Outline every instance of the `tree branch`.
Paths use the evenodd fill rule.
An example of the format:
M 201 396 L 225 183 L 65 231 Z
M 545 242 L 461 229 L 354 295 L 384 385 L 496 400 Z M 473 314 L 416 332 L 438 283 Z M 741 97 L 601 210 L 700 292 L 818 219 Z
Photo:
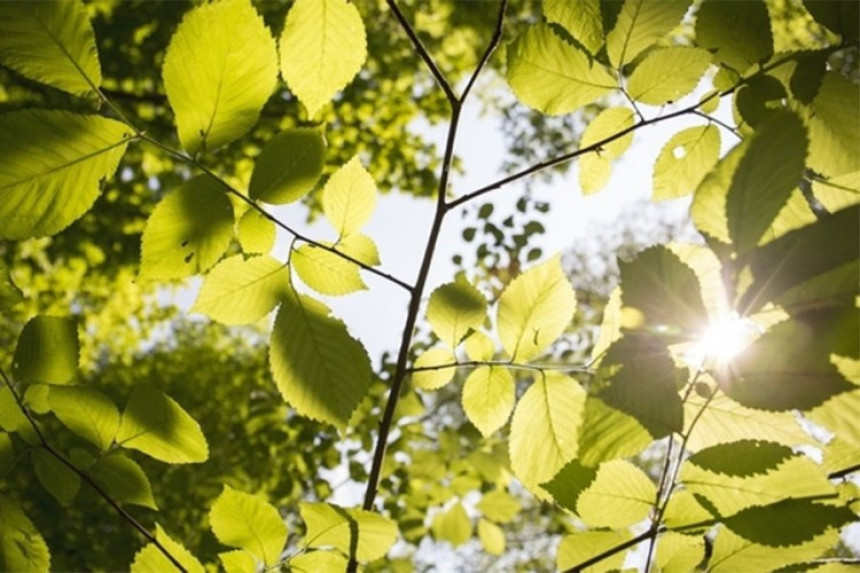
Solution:
M 154 544 L 159 551 L 178 569 L 183 573 L 187 571 L 183 565 L 161 544 L 151 532 L 130 514 L 116 501 L 87 473 L 79 469 L 54 448 L 50 444 L 24 404 L 4 370 L 0 367 L 0 376 L 5 384 L 9 389 L 19 409 L 29 422 L 40 442 L 42 448 L 78 476 L 91 487 L 127 522 L 142 535 L 145 539 Z
M 586 367 L 560 364 L 527 364 L 504 361 L 460 361 L 451 363 L 429 366 L 415 367 L 408 369 L 409 373 L 440 370 L 455 368 L 474 368 L 484 366 L 536 371 L 542 372 L 548 370 L 564 372 L 574 372 L 588 374 L 593 374 L 593 370 Z
M 843 478 L 848 475 L 855 472 L 860 471 L 860 463 L 831 473 L 827 476 L 830 480 Z

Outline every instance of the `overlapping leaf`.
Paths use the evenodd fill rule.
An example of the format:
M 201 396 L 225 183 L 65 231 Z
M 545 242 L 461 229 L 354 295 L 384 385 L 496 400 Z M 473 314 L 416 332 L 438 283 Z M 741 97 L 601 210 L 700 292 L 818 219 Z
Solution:
M 51 409 L 60 421 L 73 432 L 94 444 L 102 451 L 106 450 L 112 443 L 120 424 L 120 414 L 114 403 L 106 396 L 95 389 L 78 386 L 52 387 L 48 398 Z
M 688 47 L 670 47 L 651 52 L 635 69 L 628 81 L 627 90 L 632 98 L 643 103 L 654 105 L 661 105 L 676 101 L 690 93 L 697 85 L 710 64 L 710 54 L 703 49 Z
M 829 177 L 836 177 L 860 170 L 860 158 L 856 152 L 860 143 L 860 112 L 855 104 L 860 96 L 860 87 L 836 72 L 826 72 L 820 90 L 810 106 L 810 112 L 808 121 L 810 142 L 809 151 L 809 167 Z
M 25 325 L 17 341 L 12 371 L 16 379 L 28 383 L 67 384 L 74 378 L 78 366 L 79 344 L 76 320 L 69 318 L 39 315 L 33 318 Z
M 434 331 L 441 341 L 453 350 L 457 346 L 470 329 L 476 329 L 486 320 L 487 302 L 484 296 L 464 278 L 460 277 L 455 281 L 444 284 L 433 291 L 430 296 L 427 308 L 427 319 Z
M 140 466 L 133 460 L 121 453 L 111 453 L 100 458 L 89 471 L 93 478 L 102 485 L 112 498 L 123 503 L 133 504 L 154 509 L 158 509 L 154 498 L 149 480 Z
M 773 38 L 768 10 L 763 0 L 752 0 L 738 3 L 715 0 L 705 0 L 698 10 L 695 27 L 697 44 L 713 53 L 715 61 L 728 66 L 739 72 L 744 72 L 753 64 L 766 60 L 773 52 Z
M 578 565 L 596 555 L 608 550 L 625 542 L 633 536 L 625 530 L 617 531 L 598 531 L 580 531 L 563 537 L 557 551 L 556 564 L 559 570 L 567 570 Z M 623 567 L 625 552 L 619 552 L 598 563 L 596 571 L 610 571 Z
M 647 0 L 625 0 L 613 29 L 606 36 L 607 53 L 612 64 L 619 69 L 624 65 L 632 61 L 642 52 L 678 25 L 691 4 L 691 0 L 666 0 L 658 2 L 651 2 Z
M 656 161 L 654 168 L 654 183 L 653 196 L 655 200 L 675 198 L 688 194 L 695 190 L 707 173 L 711 170 L 718 160 L 720 148 L 720 135 L 717 126 L 709 125 L 688 128 L 677 133 L 665 144 Z
M 267 142 L 256 161 L 249 185 L 249 194 L 251 198 L 258 199 L 271 204 L 284 204 L 298 200 L 308 193 L 319 180 L 324 165 L 325 143 L 320 130 L 311 128 L 296 128 L 284 131 L 274 136 Z
M 5 495 L 0 494 L 0 547 L 4 548 L 0 554 L 0 567 L 5 571 L 50 571 L 50 552 L 42 536 L 18 504 L 10 498 Z
M 334 547 L 346 555 L 354 558 L 360 562 L 373 561 L 384 556 L 397 539 L 398 533 L 396 523 L 377 513 L 355 508 L 342 508 L 328 503 L 301 503 L 298 508 L 306 526 L 306 534 L 302 545 L 313 548 Z
M 273 310 L 284 296 L 289 286 L 289 270 L 284 264 L 267 255 L 245 259 L 241 254 L 226 259 L 214 267 L 206 276 L 197 298 L 191 310 L 205 314 L 211 318 L 225 324 L 243 324 L 255 322 Z
M 584 0 L 574 3 L 567 0 L 543 0 L 542 7 L 544 15 L 549 22 L 556 23 L 563 27 L 591 54 L 596 54 L 604 43 L 601 9 L 599 0 Z
M 235 490 L 225 485 L 223 492 L 213 504 L 209 514 L 209 520 L 212 530 L 220 542 L 226 545 L 247 550 L 268 567 L 277 563 L 287 537 L 287 527 L 277 510 L 266 502 L 256 496 Z
M 610 177 L 612 161 L 620 157 L 629 147 L 633 140 L 633 133 L 630 132 L 602 146 L 594 152 L 583 155 L 579 162 L 579 180 L 581 189 L 584 194 L 594 193 L 602 189 L 608 182 Z M 580 141 L 580 149 L 588 147 L 630 128 L 634 125 L 634 118 L 633 111 L 627 108 L 619 107 L 604 109 L 586 128 Z
M 362 290 L 367 288 L 361 276 L 357 265 L 338 255 L 310 244 L 306 244 L 293 251 L 291 258 L 291 263 L 293 268 L 304 283 L 319 293 L 329 295 L 343 295 Z
M 372 178 L 360 162 L 359 157 L 355 156 L 330 177 L 323 190 L 323 211 L 326 217 L 338 233 L 339 237 L 349 236 L 357 231 L 370 219 L 376 204 L 376 186 Z
M 172 571 L 176 569 L 172 563 L 155 544 L 149 543 L 136 554 L 130 569 L 131 573 L 162 573 L 166 571 Z M 182 545 L 170 538 L 160 525 L 156 524 L 156 531 L 155 536 L 158 541 L 182 566 L 189 573 L 204 573 L 205 570 L 198 560 Z

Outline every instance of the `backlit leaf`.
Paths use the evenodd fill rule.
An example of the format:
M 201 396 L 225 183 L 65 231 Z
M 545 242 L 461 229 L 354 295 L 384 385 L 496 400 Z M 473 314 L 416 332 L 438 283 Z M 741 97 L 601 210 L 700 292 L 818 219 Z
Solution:
M 177 570 L 171 562 L 153 543 L 149 543 L 136 554 L 130 569 L 132 573 L 162 573 Z M 204 573 L 205 569 L 200 563 L 184 546 L 170 538 L 160 525 L 156 524 L 156 531 L 155 536 L 158 541 L 183 567 L 189 573 Z
M 220 262 L 207 274 L 191 311 L 203 313 L 213 319 L 225 324 L 243 324 L 255 322 L 271 312 L 284 296 L 289 286 L 289 270 L 283 263 L 267 255 L 246 259 L 241 255 L 236 255 Z
M 729 235 L 726 206 L 727 194 L 740 163 L 752 143 L 752 139 L 746 139 L 718 161 L 715 167 L 709 171 L 696 189 L 690 211 L 691 217 L 697 229 L 709 238 L 727 244 L 731 242 Z
M 465 344 L 465 350 L 467 355 L 470 360 L 479 361 L 487 361 L 492 359 L 495 353 L 495 344 L 487 335 L 480 331 L 475 331 L 467 337 Z
M 418 370 L 412 374 L 412 384 L 417 388 L 430 391 L 438 389 L 449 383 L 456 372 L 454 365 L 458 361 L 449 349 L 437 347 L 426 350 L 418 356 L 413 365 L 415 369 L 426 368 L 428 370 Z M 434 368 L 439 366 L 449 366 L 442 368 Z
M 487 302 L 484 296 L 464 278 L 460 277 L 455 281 L 444 284 L 433 291 L 430 296 L 427 308 L 427 319 L 433 330 L 442 342 L 452 349 L 457 346 L 470 329 L 478 329 L 486 318 Z
M 578 437 L 579 443 L 579 459 L 582 464 L 589 466 L 596 466 L 603 462 L 634 455 L 641 452 L 653 442 L 654 438 L 647 428 L 634 416 L 608 405 L 599 398 L 590 395 L 585 403 L 580 433 Z
M 820 90 L 810 106 L 810 113 L 808 122 L 810 142 L 809 149 L 809 168 L 830 177 L 835 177 L 860 170 L 860 157 L 856 152 L 860 144 L 860 112 L 855 104 L 860 96 L 860 87 L 841 75 L 832 71 L 825 74 Z
M 520 502 L 514 496 L 503 490 L 495 490 L 486 493 L 476 505 L 476 509 L 482 512 L 486 518 L 498 523 L 507 523 L 513 520 L 517 515 L 521 508 Z
M 259 497 L 235 490 L 226 485 L 222 493 L 212 505 L 209 515 L 209 522 L 213 532 L 222 544 L 247 550 L 268 567 L 277 563 L 287 537 L 287 527 L 276 509 Z
M 583 193 L 587 195 L 601 190 L 609 181 L 612 160 L 619 158 L 629 147 L 633 140 L 633 132 L 625 135 L 605 144 L 595 151 L 582 156 L 579 161 L 579 182 Z M 633 126 L 634 122 L 633 111 L 627 108 L 616 107 L 603 110 L 586 128 L 580 141 L 580 149 L 588 147 Z
M 272 137 L 266 144 L 256 160 L 249 187 L 249 197 L 273 204 L 283 204 L 293 202 L 305 196 L 314 186 L 320 178 L 324 164 L 325 144 L 321 131 L 313 128 L 297 128 L 284 131 Z
M 226 573 L 244 573 L 256 569 L 256 563 L 253 555 L 246 551 L 241 549 L 218 553 L 218 557 Z
M 126 405 L 115 441 L 123 447 L 137 450 L 155 459 L 174 464 L 203 462 L 208 458 L 209 452 L 208 445 L 198 423 L 174 400 L 153 386 L 145 385 L 137 385 L 133 391 Z
M 280 40 L 280 66 L 284 79 L 291 90 L 305 106 L 311 118 L 356 76 L 367 58 L 365 27 L 357 8 L 346 0 L 298 0 L 289 11 Z
M 653 199 L 658 200 L 676 198 L 691 193 L 697 188 L 704 177 L 714 166 L 718 160 L 720 148 L 720 137 L 718 127 L 711 125 L 688 128 L 673 135 L 661 150 L 654 167 L 654 184 Z
M 75 498 L 80 488 L 81 482 L 80 477 L 45 449 L 37 448 L 32 451 L 31 455 L 36 475 L 43 487 L 62 504 L 67 505 Z
M 124 503 L 133 504 L 153 509 L 157 509 L 148 477 L 137 463 L 121 453 L 111 453 L 100 458 L 88 472 L 100 483 L 113 498 Z
M 344 323 L 331 315 L 328 307 L 312 298 L 290 292 L 284 299 L 276 318 L 270 345 L 269 359 L 274 378 L 282 395 L 301 415 L 332 424 L 340 428 L 344 427 L 355 409 L 366 394 L 371 381 L 371 371 L 369 359 L 363 346 L 349 334 Z
M 860 414 L 860 388 L 855 387 L 853 391 L 842 393 L 833 397 L 820 406 L 805 414 L 807 418 L 827 429 L 843 440 L 854 444 L 860 449 L 860 427 L 853 422 Z
M 10 271 L 5 261 L 0 260 L 0 310 L 7 310 L 12 308 L 24 300 L 23 294 L 19 288 L 12 279 Z
M 680 23 L 691 3 L 691 0 L 666 0 L 655 2 L 644 0 L 626 0 L 620 11 L 615 25 L 606 37 L 607 53 L 612 64 L 619 69 L 625 64 L 632 61 L 647 48 L 664 36 Z
M 705 547 L 705 539 L 701 537 L 695 537 L 669 531 L 662 534 L 658 537 L 655 559 L 658 570 L 667 573 L 684 573 L 696 570 L 697 566 L 704 560 L 706 554 Z
M 297 573 L 306 573 L 335 572 L 346 571 L 349 562 L 347 557 L 338 551 L 315 550 L 297 554 L 289 560 L 290 571 Z
M 622 460 L 615 460 L 600 465 L 593 481 L 582 491 L 577 500 L 576 511 L 583 521 L 592 527 L 604 527 L 612 529 L 618 529 L 629 526 L 645 518 L 653 507 L 656 499 L 656 487 L 648 476 L 640 469 L 629 462 Z
M 645 104 L 660 105 L 676 101 L 690 93 L 697 85 L 710 64 L 710 54 L 703 49 L 688 47 L 670 47 L 651 52 L 636 68 L 628 80 L 627 90 L 632 98 Z
M 370 219 L 376 204 L 376 186 L 372 178 L 360 162 L 359 157 L 355 156 L 330 177 L 323 190 L 323 211 L 326 217 L 341 237 L 347 236 L 359 230 Z
M 828 211 L 834 212 L 860 203 L 860 170 L 838 176 L 825 181 L 814 181 L 812 186 L 814 195 Z
M 511 282 L 500 296 L 497 324 L 502 346 L 513 361 L 527 361 L 537 356 L 558 338 L 571 321 L 576 305 L 575 294 L 561 267 L 559 256 L 555 257 L 526 271 Z
M 208 175 L 200 175 L 184 183 L 180 187 L 166 195 L 155 208 L 150 216 L 142 237 L 141 276 L 150 279 L 179 279 L 208 270 L 218 261 L 226 250 L 233 236 L 233 212 L 223 184 Z
M 48 398 L 51 409 L 60 421 L 73 432 L 94 444 L 102 451 L 106 450 L 112 443 L 120 424 L 120 414 L 114 403 L 106 396 L 95 389 L 79 386 L 53 387 Z
M 305 244 L 294 250 L 290 259 L 293 268 L 304 283 L 319 293 L 329 295 L 343 295 L 362 290 L 367 288 L 361 276 L 357 265 L 333 253 L 309 244 Z
M 515 382 L 509 371 L 503 367 L 481 366 L 473 371 L 465 381 L 462 392 L 462 401 L 463 409 L 468 418 L 479 430 L 483 436 L 488 437 L 506 423 L 513 409 L 515 401 Z
M 517 98 L 526 105 L 549 115 L 563 115 L 578 109 L 613 91 L 617 86 L 616 80 L 599 63 L 590 61 L 588 55 L 563 40 L 546 23 L 530 26 L 508 49 L 508 65 L 507 78 Z
M 603 27 L 599 0 L 583 0 L 573 3 L 568 0 L 543 0 L 542 5 L 544 15 L 549 22 L 556 23 L 564 27 L 590 54 L 596 54 L 604 43 Z
M 50 570 L 50 552 L 42 536 L 31 521 L 22 510 L 18 503 L 5 495 L 0 494 L 0 554 L 0 569 L 7 571 L 33 572 Z
M 129 141 L 129 129 L 122 123 L 96 115 L 81 115 L 63 111 L 30 109 L 0 115 L 0 239 L 21 239 L 55 234 L 63 230 L 89 210 L 101 192 L 101 181 L 113 175 Z
M 725 527 L 720 527 L 713 545 L 713 552 L 708 563 L 709 570 L 718 573 L 736 573 L 740 570 L 752 568 L 757 571 L 774 571 L 783 566 L 817 558 L 830 549 L 839 539 L 838 531 L 832 527 L 809 541 L 791 546 L 790 548 L 757 544 L 747 540 Z
M 303 545 L 310 548 L 333 547 L 361 562 L 373 561 L 384 557 L 398 537 L 398 529 L 394 522 L 378 513 L 355 508 L 343 508 L 329 503 L 299 503 L 299 510 L 307 528 Z
M 689 457 L 687 461 L 707 470 L 728 475 L 742 477 L 765 473 L 778 467 L 780 463 L 793 456 L 793 451 L 790 447 L 772 442 L 753 440 L 741 440 L 736 442 L 721 444 L 701 450 Z
M 215 149 L 244 135 L 257 121 L 263 105 L 274 90 L 278 72 L 276 44 L 262 18 L 247 0 L 220 0 L 195 7 L 186 14 L 173 36 L 164 57 L 163 75 L 165 91 L 175 115 L 181 143 L 189 153 Z
M 338 251 L 351 257 L 369 266 L 378 266 L 381 262 L 377 244 L 369 237 L 360 233 L 354 233 L 342 238 L 335 247 Z
M 276 235 L 276 230 L 274 222 L 264 216 L 256 209 L 250 208 L 240 217 L 237 227 L 237 237 L 244 253 L 249 254 L 266 254 L 270 252 L 275 245 Z
M 497 525 L 485 519 L 479 519 L 477 527 L 477 532 L 483 548 L 485 552 L 491 555 L 500 556 L 504 553 L 506 545 L 504 531 Z
M 765 2 L 761 0 L 751 0 L 743 2 L 724 2 L 720 0 L 705 0 L 698 10 L 695 26 L 697 44 L 712 53 L 716 62 L 729 66 L 738 72 L 743 72 L 753 64 L 766 60 L 773 52 L 773 39 L 770 20 Z
M 436 541 L 447 541 L 455 548 L 467 542 L 472 536 L 472 523 L 462 504 L 458 502 L 453 505 L 447 510 L 436 515 L 432 521 L 431 530 Z
M 559 570 L 567 570 L 574 567 L 592 557 L 623 543 L 632 537 L 628 531 L 580 531 L 563 537 L 559 546 L 556 559 L 556 564 Z M 623 565 L 626 553 L 621 551 L 586 569 L 590 572 L 600 573 L 620 569 Z
M 845 507 L 835 507 L 821 504 L 808 500 L 791 499 L 778 502 L 770 505 L 750 507 L 724 520 L 725 526 L 749 541 L 770 546 L 788 547 L 812 540 L 830 528 L 838 528 L 845 524 L 856 520 L 855 514 Z
M 803 0 L 803 4 L 816 21 L 822 24 L 835 33 L 841 35 L 843 42 L 857 41 L 860 26 L 860 14 L 858 14 L 858 5 L 854 2 L 845 2 L 841 0 Z
M 79 346 L 76 320 L 69 318 L 39 315 L 33 318 L 25 325 L 17 341 L 12 371 L 15 378 L 29 384 L 39 383 L 50 384 L 67 384 L 74 378 L 78 368 Z

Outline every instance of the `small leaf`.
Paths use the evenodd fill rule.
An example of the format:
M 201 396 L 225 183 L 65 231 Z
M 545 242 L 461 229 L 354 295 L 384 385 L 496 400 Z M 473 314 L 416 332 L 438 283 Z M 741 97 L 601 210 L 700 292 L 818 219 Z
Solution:
M 770 20 L 765 2 L 761 0 L 751 0 L 740 3 L 728 3 L 717 0 L 704 0 L 698 11 L 695 26 L 697 44 L 714 54 L 715 61 L 728 66 L 741 73 L 754 64 L 764 61 L 773 53 L 773 39 Z
M 239 220 L 237 227 L 237 237 L 242 249 L 245 254 L 266 254 L 270 252 L 275 245 L 276 235 L 276 230 L 275 223 L 261 214 L 258 210 L 251 208 L 244 213 Z
M 450 382 L 456 371 L 456 358 L 447 348 L 432 348 L 425 351 L 414 361 L 413 369 L 429 368 L 425 370 L 418 370 L 412 374 L 412 384 L 417 388 L 428 391 L 437 390 Z M 433 368 L 438 366 L 449 366 L 445 368 Z
M 79 476 L 50 453 L 42 448 L 32 450 L 31 455 L 36 475 L 43 487 L 63 505 L 69 505 L 76 496 L 80 488 L 81 480 Z
M 18 461 L 12 441 L 9 434 L 5 432 L 0 432 L 0 478 L 5 478 L 14 467 Z
M 600 0 L 581 0 L 573 4 L 568 0 L 543 0 L 542 5 L 544 15 L 549 22 L 558 24 L 565 28 L 590 54 L 596 54 L 604 43 L 600 4 Z
M 847 508 L 819 504 L 809 500 L 790 499 L 764 506 L 753 506 L 723 520 L 725 526 L 749 541 L 770 546 L 787 547 L 808 541 L 832 527 L 837 528 L 856 520 L 856 516 Z
M 345 0 L 297 0 L 288 13 L 280 40 L 280 66 L 284 79 L 291 90 L 305 106 L 311 119 L 316 117 L 320 109 L 327 103 L 358 74 L 367 57 L 366 35 L 361 16 L 355 5 Z
M 614 27 L 606 36 L 606 47 L 610 62 L 619 69 L 627 63 L 632 61 L 642 52 L 668 33 L 679 24 L 691 3 L 691 0 L 664 0 L 656 3 L 646 0 L 625 0 Z
M 329 308 L 312 298 L 290 292 L 285 298 L 276 317 L 271 339 L 269 355 L 272 373 L 282 396 L 302 415 L 343 428 L 358 405 L 364 397 L 371 383 L 371 369 L 369 359 L 363 345 L 350 336 L 344 323 L 331 316 Z
M 120 424 L 120 414 L 114 403 L 105 395 L 95 389 L 78 386 L 53 387 L 48 398 L 51 409 L 60 421 L 73 432 L 94 444 L 103 452 L 112 444 Z
M 79 96 L 92 96 L 94 87 L 100 86 L 102 80 L 101 71 L 94 33 L 84 3 L 75 0 L 62 2 L 0 2 L 0 62 L 26 77 Z
M 579 181 L 583 194 L 587 195 L 601 190 L 609 181 L 612 160 L 619 158 L 629 147 L 633 140 L 633 133 L 631 132 L 601 146 L 599 150 L 582 156 L 579 162 Z M 603 110 L 586 128 L 580 141 L 580 149 L 584 149 L 633 126 L 634 122 L 633 111 L 627 108 L 616 107 Z
M 495 490 L 486 493 L 476 505 L 476 507 L 486 518 L 498 523 L 508 523 L 515 519 L 521 509 L 520 502 L 513 496 L 506 491 L 502 490 Z
M 343 508 L 329 503 L 299 503 L 299 511 L 306 525 L 306 535 L 302 545 L 313 548 L 334 547 L 348 556 L 353 556 L 360 562 L 368 562 L 384 557 L 398 537 L 397 526 L 393 521 L 377 513 L 356 508 Z
M 28 419 L 22 412 L 16 400 L 8 386 L 4 384 L 0 388 L 0 428 L 5 431 L 11 433 L 22 431 L 26 431 L 30 426 Z
M 233 215 L 224 184 L 207 175 L 200 175 L 184 183 L 177 189 L 167 194 L 159 203 L 150 216 L 142 237 L 141 275 L 148 279 L 179 279 L 208 270 L 219 260 L 226 250 L 233 236 Z
M 633 536 L 627 531 L 580 531 L 563 537 L 557 551 L 556 564 L 559 570 L 564 571 L 576 566 L 594 556 L 621 544 L 629 540 Z M 609 571 L 622 568 L 625 558 L 625 552 L 621 551 L 600 562 L 601 571 Z
M 320 178 L 324 164 L 325 142 L 320 130 L 312 128 L 297 128 L 284 131 L 274 136 L 268 141 L 258 157 L 250 180 L 249 197 L 272 204 L 284 204 L 293 202 L 305 196 L 314 186 Z
M 341 237 L 347 236 L 359 230 L 370 219 L 376 204 L 376 187 L 375 183 L 370 175 L 360 162 L 359 157 L 355 156 L 331 176 L 323 189 L 323 211 L 326 217 Z
M 218 554 L 219 559 L 226 573 L 243 573 L 256 570 L 256 565 L 254 557 L 248 551 L 242 550 L 234 550 L 232 551 L 222 552 Z M 295 570 L 293 567 L 291 570 Z
M 5 261 L 0 260 L 0 310 L 9 310 L 15 307 L 16 305 L 24 300 L 23 294 L 13 280 L 9 269 Z
M 342 238 L 336 245 L 337 250 L 369 266 L 376 266 L 381 263 L 378 248 L 374 241 L 369 237 L 360 233 L 355 233 Z
M 31 384 L 37 383 L 52 384 L 67 384 L 74 378 L 78 368 L 79 345 L 76 321 L 75 319 L 41 315 L 33 318 L 25 325 L 18 339 L 14 357 L 13 374 L 16 379 Z
M 511 282 L 500 295 L 497 325 L 502 345 L 512 361 L 527 361 L 535 357 L 559 337 L 572 319 L 576 304 L 575 294 L 561 267 L 558 256 L 528 270 Z
M 49 571 L 51 567 L 49 550 L 42 536 L 31 521 L 22 510 L 19 504 L 7 496 L 0 494 L 0 546 L 3 550 L 0 554 L 0 568 L 4 571 Z
M 477 527 L 477 532 L 483 548 L 486 553 L 496 556 L 501 556 L 505 551 L 506 545 L 504 531 L 497 525 L 485 519 L 479 519 Z
M 230 325 L 252 323 L 262 318 L 274 309 L 284 296 L 289 287 L 289 270 L 284 264 L 267 255 L 246 259 L 240 255 L 236 255 L 220 262 L 207 274 L 191 311 L 202 313 L 219 322 Z
M 633 99 L 646 104 L 659 105 L 677 101 L 691 92 L 697 85 L 710 64 L 711 56 L 707 51 L 697 48 L 679 46 L 661 49 L 650 53 L 636 68 L 628 80 L 627 91 Z
M 176 568 L 154 543 L 149 543 L 136 554 L 130 569 L 132 573 L 162 573 L 176 570 Z M 169 537 L 160 525 L 156 524 L 156 538 L 159 542 L 180 564 L 189 573 L 204 573 L 205 570 L 198 560 L 184 547 Z
M 100 458 L 88 472 L 97 480 L 115 500 L 157 510 L 157 506 L 153 496 L 149 480 L 142 468 L 133 460 L 120 453 L 111 453 Z
M 469 359 L 475 361 L 491 361 L 495 354 L 495 344 L 487 335 L 480 331 L 473 331 L 467 338 L 465 344 L 465 350 Z
M 209 521 L 213 532 L 222 544 L 247 550 L 268 567 L 277 563 L 287 538 L 287 527 L 276 508 L 256 496 L 234 490 L 225 484 L 222 494 L 214 501 L 209 514 Z
M 487 308 L 487 302 L 484 296 L 471 284 L 460 275 L 457 280 L 444 284 L 433 291 L 430 296 L 427 308 L 427 319 L 439 339 L 453 351 L 470 329 L 478 329 L 486 318 Z
M 437 514 L 432 521 L 431 530 L 436 541 L 447 541 L 455 548 L 467 542 L 472 536 L 472 523 L 462 504 L 458 502 L 451 506 L 448 510 Z
M 293 251 L 291 258 L 292 267 L 305 284 L 314 290 L 322 294 L 335 296 L 348 294 L 368 288 L 361 277 L 358 266 L 340 256 L 310 244 L 306 244 Z
M 772 442 L 753 440 L 741 440 L 732 443 L 722 444 L 704 449 L 689 457 L 687 461 L 709 471 L 734 476 L 744 477 L 764 473 L 777 468 L 781 463 L 794 455 L 790 447 Z
M 154 387 L 146 385 L 137 385 L 133 391 L 124 410 L 119 430 L 116 437 L 116 442 L 123 447 L 137 450 L 154 458 L 169 463 L 176 464 L 204 462 L 209 456 L 208 445 L 198 423 L 174 400 Z
M 507 77 L 512 89 L 519 100 L 530 107 L 548 115 L 563 115 L 578 109 L 617 89 L 616 81 L 599 63 L 590 61 L 588 55 L 565 42 L 547 24 L 538 24 L 529 27 L 508 49 L 508 66 Z
M 479 430 L 484 437 L 488 437 L 507 422 L 515 403 L 515 382 L 509 371 L 505 367 L 481 366 L 473 371 L 465 381 L 462 392 L 462 404 L 464 411 L 468 418 Z
M 0 204 L 0 239 L 19 239 L 53 235 L 63 230 L 89 210 L 100 193 L 100 182 L 113 175 L 127 146 L 129 129 L 120 122 L 95 115 L 82 115 L 61 111 L 30 109 L 0 115 L 0 187 L 3 195 Z
M 654 185 L 653 198 L 657 200 L 677 198 L 693 192 L 699 185 L 704 177 L 714 166 L 718 160 L 721 140 L 717 127 L 709 125 L 688 128 L 673 135 L 660 152 L 654 167 Z
M 174 33 L 164 57 L 163 75 L 165 91 L 175 114 L 181 144 L 190 153 L 215 149 L 244 135 L 257 122 L 261 109 L 273 91 L 277 80 L 277 55 L 275 42 L 260 16 L 248 0 L 221 0 L 195 7 L 186 14 Z

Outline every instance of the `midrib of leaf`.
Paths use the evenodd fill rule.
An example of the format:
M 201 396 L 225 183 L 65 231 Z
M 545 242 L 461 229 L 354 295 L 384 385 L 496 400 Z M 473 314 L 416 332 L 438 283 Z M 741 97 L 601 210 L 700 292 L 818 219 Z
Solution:
M 36 13 L 34 11 L 33 16 L 39 25 L 57 46 L 63 54 L 72 64 L 78 72 L 84 79 L 94 92 L 98 94 L 99 90 L 79 65 L 78 63 L 66 49 L 60 41 L 54 35 L 41 19 L 37 17 Z
M 232 43 L 234 39 L 232 35 L 230 35 L 228 45 L 221 62 L 221 65 L 218 76 L 218 85 L 217 85 L 215 101 L 212 113 L 210 116 L 208 125 L 201 136 L 201 147 L 205 148 L 207 139 L 213 127 L 220 103 L 222 89 L 225 71 L 229 54 L 232 49 Z
M 308 314 L 305 310 L 298 293 L 294 289 L 294 294 L 296 298 L 296 302 L 301 312 L 309 337 L 312 339 L 314 352 L 327 373 L 327 378 L 331 379 L 333 371 L 329 368 L 327 360 L 324 360 L 324 357 L 320 351 L 320 344 L 316 332 L 311 326 L 311 322 L 308 317 Z
M 315 0 L 321 2 L 322 8 L 322 33 L 320 36 L 321 39 L 319 49 L 319 61 L 321 62 L 325 61 L 325 48 L 327 40 L 327 30 L 328 26 L 327 15 L 327 0 Z M 318 84 L 322 82 L 323 71 L 321 66 L 317 66 L 317 80 Z
M 619 59 L 619 68 L 623 66 L 624 60 L 626 53 L 627 48 L 629 44 L 630 38 L 635 27 L 644 0 L 638 0 L 633 17 L 632 16 L 630 28 L 625 36 L 625 38 L 622 49 Z
M 582 85 L 607 89 L 615 89 L 616 85 L 607 85 L 597 84 L 582 80 L 581 78 L 572 77 L 560 72 L 546 68 L 536 63 L 526 60 L 524 62 L 541 71 L 560 78 Z
M 516 355 L 519 350 L 522 343 L 527 337 L 529 335 L 525 331 L 525 327 L 531 320 L 536 311 L 537 307 L 546 299 L 558 283 L 562 281 L 562 279 L 557 279 L 548 288 L 543 291 L 533 305 L 530 305 L 524 324 L 523 331 L 519 337 L 518 335 L 517 343 L 512 354 L 512 362 L 516 357 Z M 540 336 L 540 329 L 537 329 L 537 336 Z
M 545 376 L 543 376 L 541 381 L 545 402 L 547 409 L 547 418 L 555 447 L 559 453 L 563 453 L 563 449 L 558 439 L 558 433 L 556 430 L 552 414 L 553 410 L 551 406 L 547 382 Z
M 214 301 L 219 301 L 224 298 L 235 294 L 269 278 L 279 272 L 287 266 L 285 262 L 277 268 L 245 284 L 238 286 L 234 289 L 227 291 L 223 294 L 212 299 Z

